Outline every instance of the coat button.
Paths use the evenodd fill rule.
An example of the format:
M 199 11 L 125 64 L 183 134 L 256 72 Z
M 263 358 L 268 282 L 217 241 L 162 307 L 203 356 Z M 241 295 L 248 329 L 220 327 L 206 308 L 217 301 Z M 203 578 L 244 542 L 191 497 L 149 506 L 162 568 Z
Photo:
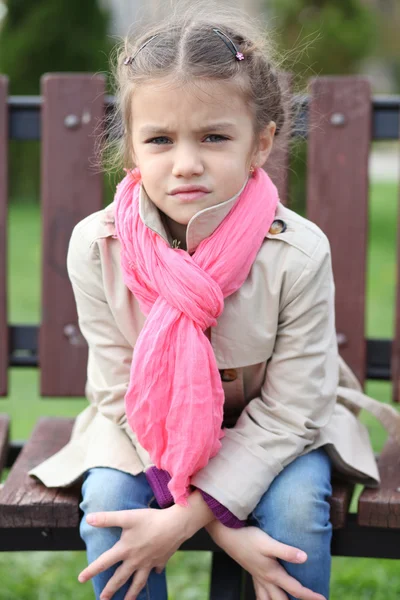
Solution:
M 268 232 L 274 235 L 277 234 L 282 233 L 287 230 L 287 225 L 284 221 L 280 219 L 275 219 L 272 223 Z
M 221 380 L 225 382 L 231 382 L 237 379 L 238 375 L 236 369 L 221 369 L 220 372 Z

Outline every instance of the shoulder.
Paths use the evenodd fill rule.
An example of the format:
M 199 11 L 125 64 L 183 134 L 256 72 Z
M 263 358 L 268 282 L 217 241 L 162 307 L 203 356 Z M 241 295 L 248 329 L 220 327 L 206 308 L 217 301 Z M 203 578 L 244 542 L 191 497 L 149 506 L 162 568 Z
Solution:
M 112 203 L 103 209 L 92 213 L 77 223 L 72 231 L 70 245 L 79 246 L 84 250 L 90 251 L 89 250 L 97 239 L 112 236 L 115 234 L 113 209 L 114 209 L 113 203 Z
M 102 238 L 113 237 L 115 233 L 113 213 L 113 205 L 108 205 L 107 207 L 99 211 L 92 213 L 77 223 L 73 229 L 69 243 L 67 257 L 67 267 L 70 277 L 74 277 L 84 278 L 89 272 L 93 272 L 95 263 L 100 271 L 100 260 L 98 244 L 96 242 Z
M 275 220 L 283 221 L 283 227 L 281 232 L 278 221 L 278 227 L 272 227 L 266 235 L 263 244 L 257 257 L 258 264 L 266 275 L 272 289 L 280 289 L 281 307 L 296 294 L 304 294 L 305 289 L 312 293 L 313 288 L 317 285 L 323 285 L 329 281 L 329 286 L 334 287 L 333 278 L 330 243 L 328 238 L 318 225 L 283 205 L 279 202 L 275 216 Z
M 318 225 L 285 206 L 279 202 L 275 216 L 275 220 L 279 220 L 284 223 L 284 227 L 282 231 L 276 234 L 272 227 L 266 235 L 266 240 L 273 240 L 287 246 L 293 256 L 296 255 L 303 261 L 316 260 L 325 254 L 330 254 L 330 244 L 327 236 Z M 266 246 L 272 246 L 267 243 Z

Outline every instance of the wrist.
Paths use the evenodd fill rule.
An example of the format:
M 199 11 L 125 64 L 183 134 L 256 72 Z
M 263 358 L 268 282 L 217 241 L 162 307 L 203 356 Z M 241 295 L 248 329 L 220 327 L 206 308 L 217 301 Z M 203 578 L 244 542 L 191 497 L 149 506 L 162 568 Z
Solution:
M 222 523 L 217 519 L 206 525 L 205 528 L 212 540 L 220 547 L 224 550 L 224 539 L 225 541 L 224 535 L 229 532 L 233 530 Z
M 238 519 L 228 508 L 223 505 L 213 497 L 207 493 L 200 489 L 200 494 L 201 492 L 203 498 L 213 513 L 215 518 L 227 527 L 236 529 L 241 528 L 247 525 L 246 521 Z
M 218 519 L 214 519 L 214 521 L 212 521 L 205 526 L 205 528 L 211 537 L 213 538 L 217 531 L 220 527 L 225 527 Z
M 182 527 L 182 532 L 185 540 L 190 538 L 199 530 L 204 527 L 206 527 L 215 520 L 214 514 L 203 498 L 199 490 L 194 490 L 187 499 L 188 505 L 187 507 L 176 504 L 167 509 L 176 515 Z

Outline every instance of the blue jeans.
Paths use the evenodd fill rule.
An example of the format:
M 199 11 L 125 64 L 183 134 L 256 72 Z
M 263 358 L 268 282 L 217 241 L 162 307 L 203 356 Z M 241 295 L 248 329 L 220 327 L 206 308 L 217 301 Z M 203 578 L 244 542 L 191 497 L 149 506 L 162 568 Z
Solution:
M 301 565 L 279 560 L 288 573 L 306 587 L 329 598 L 329 589 L 331 562 L 330 548 L 332 533 L 329 499 L 332 493 L 331 482 L 331 461 L 324 449 L 320 448 L 297 458 L 280 472 L 248 518 L 249 525 L 258 526 L 276 540 L 304 550 L 309 559 Z M 159 508 L 144 473 L 134 476 L 116 469 L 97 467 L 87 471 L 84 477 L 80 507 L 84 514 L 80 524 L 80 535 L 86 545 L 88 563 L 92 562 L 119 541 L 122 530 L 118 527 L 98 528 L 87 525 L 85 516 L 92 512 L 125 510 L 150 507 Z M 165 568 L 161 574 L 151 571 L 146 586 L 139 594 L 138 600 L 168 600 Z M 96 600 L 121 562 L 92 578 Z M 132 583 L 133 576 L 113 595 L 113 600 L 123 600 Z M 287 595 L 292 600 L 294 596 Z

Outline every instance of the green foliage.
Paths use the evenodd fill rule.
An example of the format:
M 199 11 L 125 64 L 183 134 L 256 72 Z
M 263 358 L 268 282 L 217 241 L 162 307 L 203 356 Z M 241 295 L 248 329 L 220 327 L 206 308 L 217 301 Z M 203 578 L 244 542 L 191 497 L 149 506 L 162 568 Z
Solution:
M 275 0 L 265 0 L 271 15 L 270 23 L 275 28 L 277 47 L 281 54 L 282 63 L 280 68 L 294 74 L 294 89 L 303 90 L 310 77 L 326 75 L 345 75 L 357 73 L 361 61 L 373 53 L 377 45 L 378 33 L 375 10 L 360 0 Z M 297 142 L 296 149 L 292 154 L 291 171 L 296 174 L 292 179 L 290 190 L 291 206 L 303 214 L 305 209 L 306 151 L 306 144 Z
M 329 0 L 267 0 L 273 16 L 272 23 L 278 34 L 278 45 L 284 53 L 288 52 L 285 58 L 285 68 L 298 75 L 300 81 L 311 74 L 321 75 L 336 74 L 349 74 L 357 72 L 360 62 L 374 50 L 377 39 L 376 16 L 374 10 L 360 0 L 344 0 L 333 2 Z M 307 56 L 302 57 L 303 51 Z
M 0 72 L 7 74 L 10 80 L 10 94 L 40 94 L 40 78 L 43 73 L 50 72 L 81 71 L 79 72 L 106 70 L 110 43 L 107 38 L 108 15 L 100 9 L 97 0 L 59 0 L 55 2 L 51 0 L 9 0 L 7 4 L 8 11 L 0 35 Z
M 379 40 L 379 44 L 376 51 L 377 56 L 388 66 L 394 79 L 394 93 L 400 93 L 400 38 L 399 34 L 400 22 L 400 3 L 394 1 L 386 5 L 386 10 L 381 13 L 377 25 L 380 33 Z
M 109 14 L 100 9 L 97 0 L 34 0 L 8 0 L 7 7 L 8 11 L 0 31 L 0 73 L 8 75 L 9 81 L 9 94 L 14 95 L 40 95 L 40 77 L 47 72 L 103 72 L 107 70 L 111 42 L 107 35 Z M 11 197 L 17 195 L 22 197 L 30 193 L 33 188 L 39 197 L 39 158 L 40 148 L 38 142 L 24 142 L 10 148 L 10 185 Z

